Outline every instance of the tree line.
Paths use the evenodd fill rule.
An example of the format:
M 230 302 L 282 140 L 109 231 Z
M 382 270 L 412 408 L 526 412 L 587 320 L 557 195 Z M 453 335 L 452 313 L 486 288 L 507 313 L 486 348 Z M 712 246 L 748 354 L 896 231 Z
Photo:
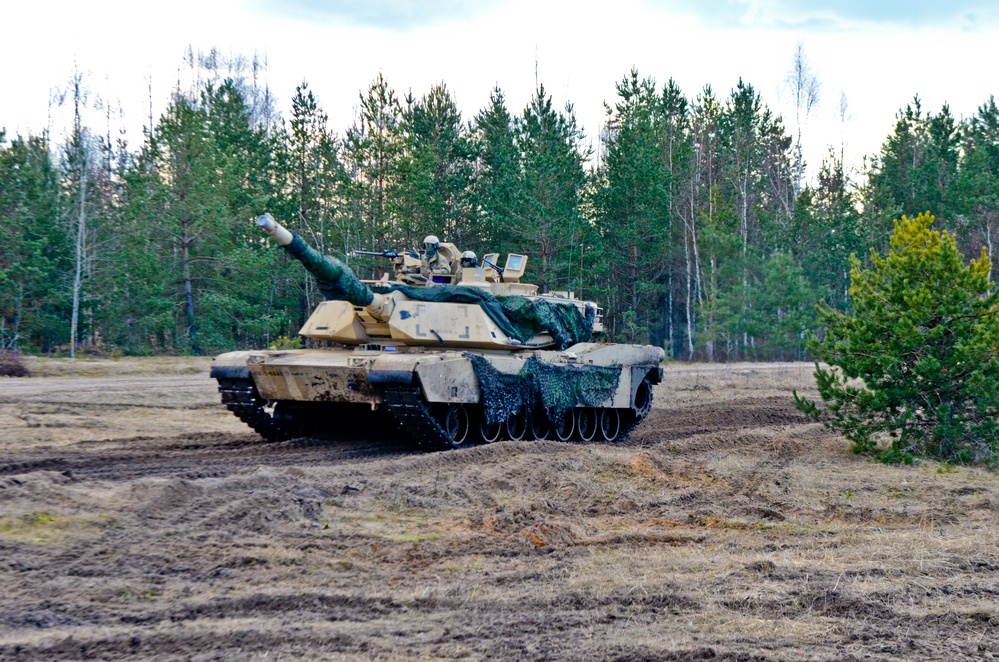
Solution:
M 245 70 L 208 66 L 196 87 L 175 90 L 166 112 L 151 121 L 138 148 L 81 121 L 86 97 L 78 74 L 69 86 L 75 121 L 66 140 L 57 145 L 48 134 L 0 137 L 0 348 L 34 352 L 205 353 L 264 346 L 295 333 L 319 298 L 311 279 L 257 233 L 250 220 L 268 210 L 322 251 L 345 259 L 363 277 L 375 277 L 386 267 L 374 258 L 351 258 L 350 250 L 413 247 L 428 233 L 478 253 L 518 251 L 530 255 L 529 278 L 544 290 L 567 291 L 602 303 L 611 340 L 658 344 L 680 360 L 806 359 L 805 332 L 818 326 L 817 303 L 848 310 L 850 255 L 868 261 L 870 249 L 884 250 L 894 218 L 930 211 L 967 254 L 992 253 L 999 221 L 999 107 L 990 96 L 970 119 L 957 120 L 946 105 L 936 114 L 923 109 L 918 97 L 901 110 L 879 153 L 866 158 L 859 173 L 846 169 L 842 149 L 830 148 L 812 183 L 803 180 L 802 119 L 816 102 L 814 80 L 797 69 L 795 131 L 768 106 L 753 85 L 741 80 L 726 94 L 707 86 L 690 96 L 672 80 L 660 83 L 633 70 L 621 78 L 594 147 L 579 127 L 571 104 L 559 109 L 541 84 L 523 110 L 510 109 L 502 89 L 494 88 L 485 107 L 466 119 L 444 82 L 420 95 L 397 93 L 380 73 L 362 93 L 353 125 L 336 132 L 306 82 L 298 86 L 287 119 L 276 116 L 269 91 Z

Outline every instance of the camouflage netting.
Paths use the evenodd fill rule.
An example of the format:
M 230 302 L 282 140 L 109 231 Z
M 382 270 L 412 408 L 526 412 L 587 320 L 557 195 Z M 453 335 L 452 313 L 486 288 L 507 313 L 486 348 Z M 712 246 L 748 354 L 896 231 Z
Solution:
M 597 407 L 611 397 L 618 386 L 622 369 L 619 365 L 614 367 L 562 365 L 546 363 L 535 357 L 529 358 L 520 372 L 516 374 L 507 374 L 496 369 L 481 355 L 465 353 L 472 364 L 480 385 L 483 408 L 488 424 L 502 423 L 519 412 L 525 411 L 529 413 L 544 409 L 551 421 L 557 421 L 569 410 L 577 406 Z
M 497 297 L 486 291 L 470 287 L 452 286 L 419 287 L 413 286 L 394 285 L 374 290 L 383 293 L 400 291 L 411 299 L 432 302 L 466 303 L 479 305 L 506 335 L 523 343 L 542 333 L 548 332 L 554 339 L 557 349 L 562 350 L 574 344 L 591 340 L 596 311 L 591 305 L 587 305 L 585 317 L 574 304 L 561 304 L 542 300 L 536 301 L 520 296 Z
M 592 305 L 586 305 L 586 315 L 581 314 L 576 306 L 571 304 L 561 304 L 544 300 L 533 301 L 525 297 L 517 296 L 496 297 L 507 317 L 516 328 L 528 331 L 529 337 L 544 332 L 551 333 L 559 351 L 578 342 L 587 342 L 591 339 L 596 310 Z
M 290 254 L 302 263 L 309 272 L 315 276 L 319 290 L 327 300 L 344 300 L 359 306 L 368 306 L 373 299 L 372 291 L 356 277 L 350 269 L 341 261 L 331 256 L 325 256 L 308 246 L 296 233 L 292 242 L 284 247 Z

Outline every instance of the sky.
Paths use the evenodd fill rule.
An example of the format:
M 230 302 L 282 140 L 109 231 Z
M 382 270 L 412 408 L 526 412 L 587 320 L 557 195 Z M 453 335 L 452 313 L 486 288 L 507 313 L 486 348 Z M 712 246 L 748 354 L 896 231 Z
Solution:
M 741 78 L 754 86 L 771 108 L 784 116 L 789 132 L 795 131 L 794 104 L 786 81 L 798 43 L 820 85 L 819 103 L 801 129 L 810 176 L 830 147 L 844 147 L 849 167 L 859 168 L 863 155 L 875 155 L 895 124 L 895 114 L 918 94 L 924 109 L 936 113 L 947 102 L 956 117 L 968 117 L 999 88 L 999 3 L 970 0 L 844 0 L 836 3 L 813 0 L 619 0 L 608 2 L 545 0 L 179 0 L 161 4 L 111 0 L 0 3 L 0 63 L 0 126 L 10 135 L 37 134 L 49 127 L 57 140 L 64 131 L 69 106 L 50 103 L 78 69 L 85 76 L 94 127 L 105 130 L 110 108 L 113 128 L 125 127 L 132 147 L 141 143 L 141 127 L 163 112 L 178 81 L 188 82 L 184 52 L 217 49 L 224 55 L 257 56 L 266 63 L 265 81 L 275 96 L 279 112 L 288 117 L 296 85 L 306 81 L 330 119 L 330 127 L 341 133 L 354 122 L 359 95 L 380 72 L 401 97 L 410 92 L 419 97 L 440 81 L 448 85 L 467 121 L 485 106 L 495 85 L 504 90 L 511 113 L 519 114 L 540 82 L 560 109 L 570 101 L 589 141 L 595 140 L 605 119 L 604 103 L 614 103 L 615 86 L 632 68 L 662 85 L 672 77 L 690 99 L 709 84 L 724 99 Z

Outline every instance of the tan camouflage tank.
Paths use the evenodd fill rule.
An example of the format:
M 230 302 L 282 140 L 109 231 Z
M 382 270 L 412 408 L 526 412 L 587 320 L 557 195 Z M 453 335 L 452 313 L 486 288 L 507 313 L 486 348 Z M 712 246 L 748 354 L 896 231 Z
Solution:
M 429 248 L 439 254 L 435 264 L 451 265 L 450 273 L 427 269 L 427 255 L 414 251 L 376 253 L 393 260 L 393 278 L 361 282 L 340 260 L 319 254 L 265 213 L 256 223 L 313 274 L 324 297 L 300 331 L 308 349 L 230 352 L 216 357 L 210 376 L 217 380 L 224 405 L 269 441 L 377 427 L 389 418 L 418 446 L 432 451 L 506 439 L 541 439 L 614 442 L 623 439 L 650 411 L 654 385 L 661 380 L 664 351 L 659 347 L 594 342 L 603 332 L 601 310 L 593 303 L 575 299 L 566 293 L 538 294 L 536 286 L 521 282 L 529 257 L 511 253 L 500 268 L 498 254 L 486 255 L 482 261 L 446 242 Z

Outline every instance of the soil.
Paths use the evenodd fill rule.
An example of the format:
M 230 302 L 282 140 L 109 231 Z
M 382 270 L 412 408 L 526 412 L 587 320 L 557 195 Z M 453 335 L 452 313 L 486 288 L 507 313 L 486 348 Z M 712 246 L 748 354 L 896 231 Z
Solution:
M 803 418 L 791 405 L 791 389 L 814 396 L 809 364 L 669 365 L 650 416 L 624 444 L 510 442 L 426 455 L 393 438 L 265 443 L 222 408 L 203 360 L 42 361 L 30 360 L 31 378 L 0 380 L 0 659 L 388 659 L 409 658 L 739 660 L 982 660 L 999 655 L 999 477 L 982 469 L 932 464 L 891 468 L 852 454 L 843 437 Z

